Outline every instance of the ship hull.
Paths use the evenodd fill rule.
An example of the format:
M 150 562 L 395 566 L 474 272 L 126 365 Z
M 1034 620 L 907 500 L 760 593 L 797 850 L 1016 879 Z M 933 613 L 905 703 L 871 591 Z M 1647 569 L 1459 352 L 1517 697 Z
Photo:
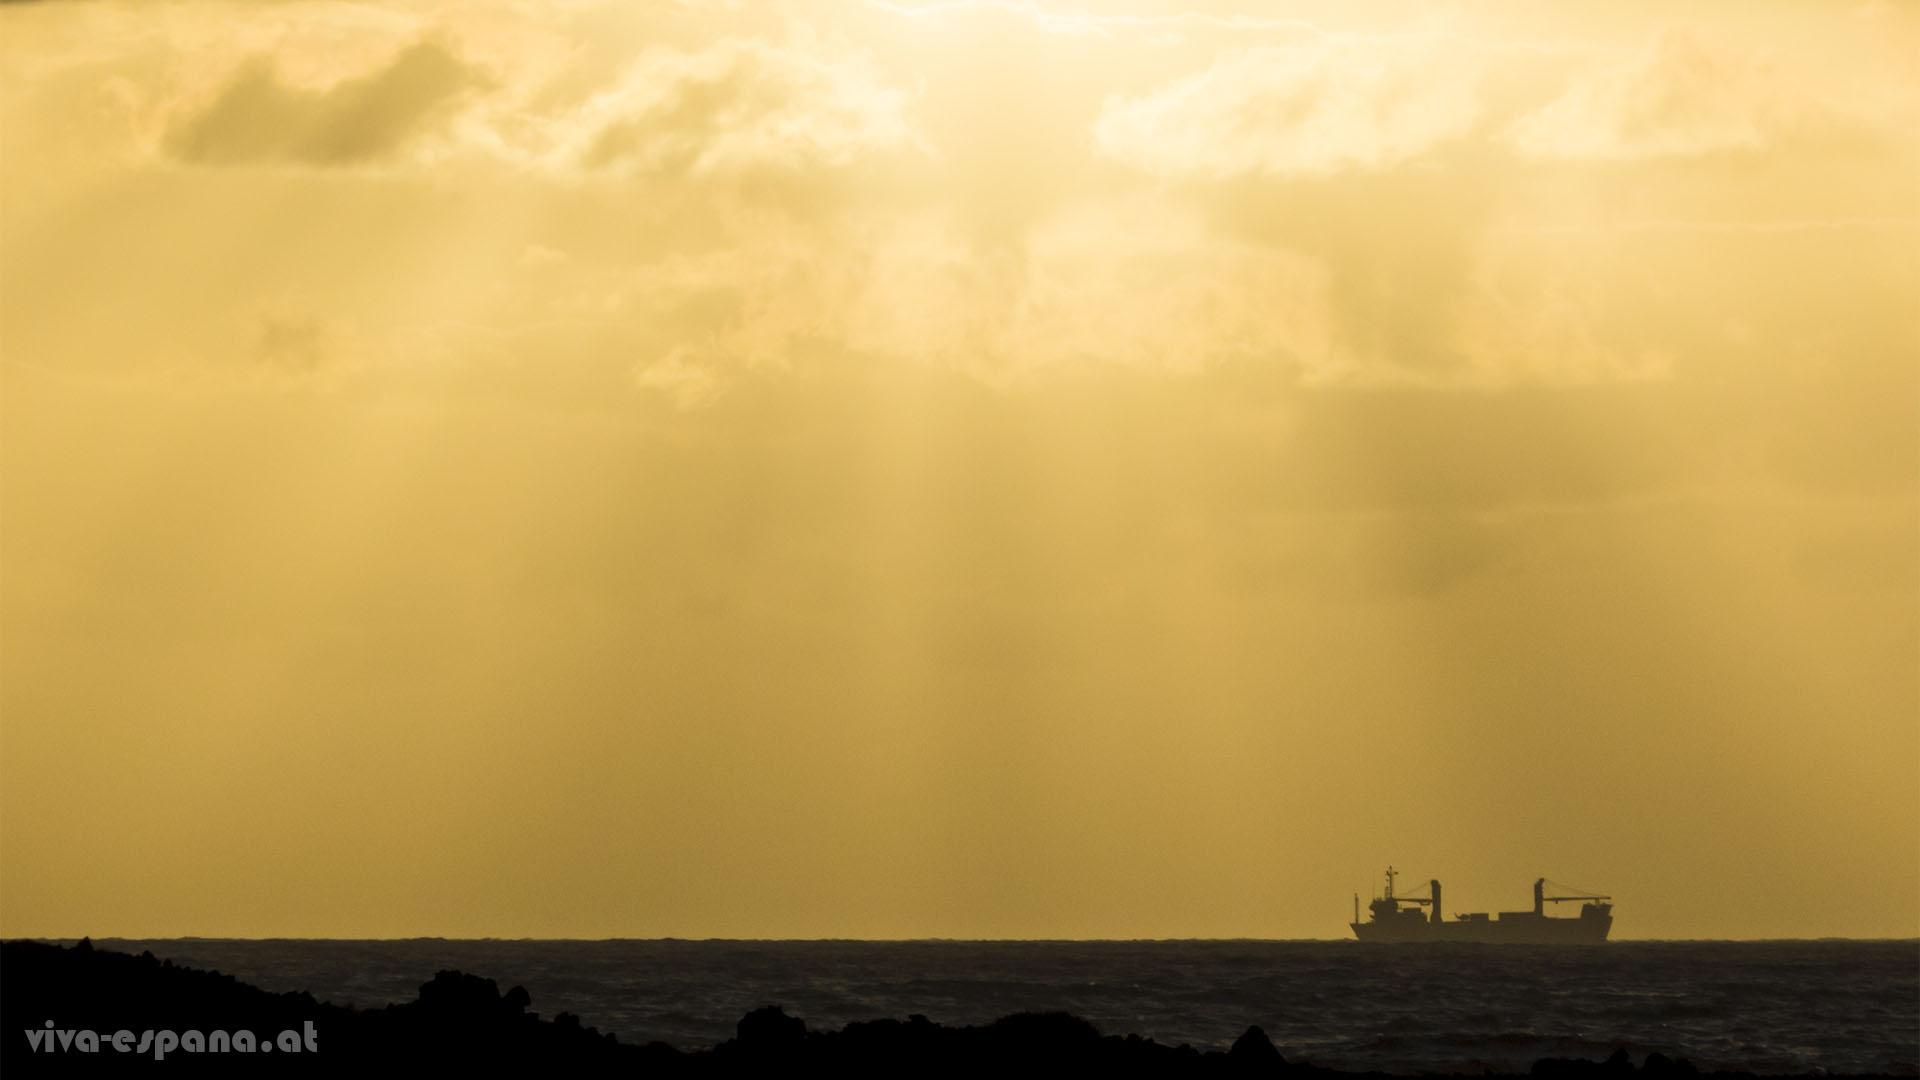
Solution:
M 1575 944 L 1596 945 L 1605 942 L 1613 919 L 1609 914 L 1601 917 L 1558 918 L 1532 915 L 1485 920 L 1431 923 L 1423 919 L 1410 919 L 1349 924 L 1360 941 L 1384 943 L 1449 942 L 1504 944 Z

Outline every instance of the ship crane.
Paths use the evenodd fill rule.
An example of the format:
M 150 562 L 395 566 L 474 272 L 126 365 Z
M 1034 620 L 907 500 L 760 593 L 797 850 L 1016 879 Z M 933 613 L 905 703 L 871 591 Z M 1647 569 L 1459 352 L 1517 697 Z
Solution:
M 1536 912 L 1540 911 L 1543 903 L 1610 901 L 1612 896 L 1584 891 L 1549 879 L 1541 878 L 1535 882 Z M 1572 894 L 1563 896 L 1544 896 L 1544 889 L 1548 884 Z
M 1572 895 L 1557 897 L 1545 897 L 1548 901 L 1563 900 L 1578 900 L 1611 899 L 1609 895 L 1596 893 L 1549 879 L 1541 878 L 1540 883 L 1544 886 L 1550 886 L 1567 892 Z

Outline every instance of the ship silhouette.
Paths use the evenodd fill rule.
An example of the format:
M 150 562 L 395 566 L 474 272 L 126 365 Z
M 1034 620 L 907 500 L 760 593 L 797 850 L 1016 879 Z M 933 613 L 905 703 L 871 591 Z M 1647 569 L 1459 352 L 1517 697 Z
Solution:
M 1369 903 L 1369 920 L 1359 921 L 1359 896 L 1355 894 L 1355 921 L 1350 924 L 1359 941 L 1393 943 L 1420 942 L 1465 942 L 1525 944 L 1603 944 L 1613 923 L 1610 896 L 1582 892 L 1556 885 L 1571 895 L 1545 896 L 1548 879 L 1540 878 L 1534 883 L 1532 910 L 1489 913 L 1461 913 L 1450 920 L 1443 918 L 1441 883 L 1431 879 L 1426 896 L 1396 896 L 1393 883 L 1397 873 L 1391 866 L 1387 868 L 1385 894 Z M 1547 903 L 1583 902 L 1578 917 L 1549 916 L 1544 908 Z

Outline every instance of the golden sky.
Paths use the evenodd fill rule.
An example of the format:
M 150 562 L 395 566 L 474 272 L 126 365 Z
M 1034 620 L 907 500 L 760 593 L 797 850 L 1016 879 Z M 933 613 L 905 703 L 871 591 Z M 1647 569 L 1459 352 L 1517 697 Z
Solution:
M 1920 927 L 1920 7 L 1910 2 L 877 2 L 179 2 L 5 4 L 0 35 L 0 934 L 57 936 L 1334 937 L 1384 865 L 1444 881 L 1452 910 L 1519 908 L 1540 874 L 1615 894 L 1618 937 L 1914 936 Z

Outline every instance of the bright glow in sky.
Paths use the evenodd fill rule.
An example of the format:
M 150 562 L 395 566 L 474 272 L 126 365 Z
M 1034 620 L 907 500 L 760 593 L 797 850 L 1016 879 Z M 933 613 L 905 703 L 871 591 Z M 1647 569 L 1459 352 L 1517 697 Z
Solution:
M 231 2 L 6 4 L 0 25 L 0 934 L 57 936 L 1334 937 L 1384 865 L 1443 881 L 1453 910 L 1515 909 L 1541 874 L 1614 894 L 1617 937 L 1920 935 L 1920 7 L 1894 2 L 1036 3 Z

